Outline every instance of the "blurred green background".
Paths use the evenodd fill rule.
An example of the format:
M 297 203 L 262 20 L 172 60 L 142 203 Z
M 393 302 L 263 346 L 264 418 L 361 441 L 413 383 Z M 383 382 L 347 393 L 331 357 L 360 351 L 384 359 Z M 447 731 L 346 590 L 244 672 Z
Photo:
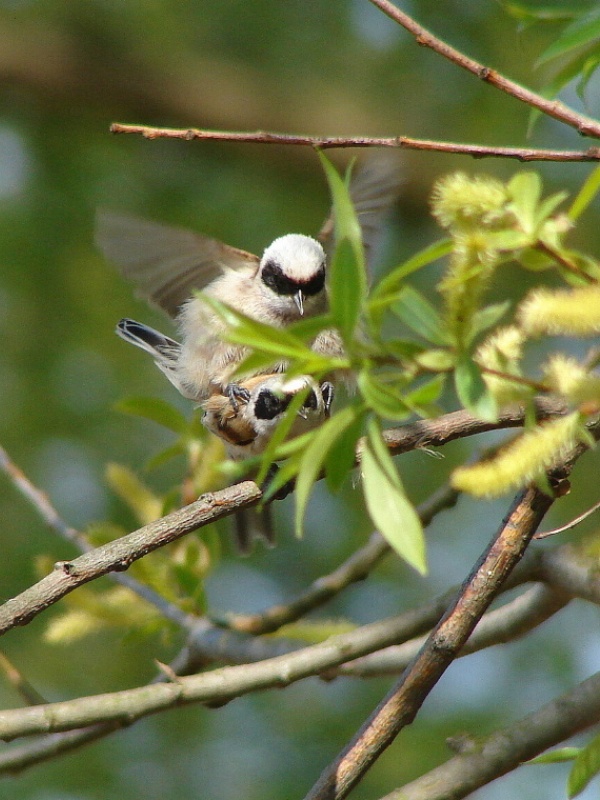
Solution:
M 328 192 L 315 154 L 307 148 L 146 140 L 108 134 L 110 122 L 333 135 L 401 135 L 487 144 L 577 148 L 585 145 L 575 132 L 544 119 L 527 140 L 528 110 L 424 49 L 365 0 L 210 1 L 7 0 L 0 5 L 0 442 L 36 484 L 45 490 L 69 524 L 81 527 L 104 518 L 135 528 L 131 515 L 104 483 L 105 463 L 115 461 L 138 470 L 170 437 L 156 425 L 116 413 L 113 403 L 129 394 L 157 395 L 191 412 L 148 359 L 113 335 L 116 320 L 129 315 L 169 331 L 167 322 L 146 307 L 93 247 L 93 216 L 101 205 L 189 227 L 257 253 L 283 232 L 316 232 L 329 207 Z M 216 711 L 190 707 L 146 720 L 102 742 L 4 781 L 0 794 L 18 800 L 221 800 L 301 797 L 391 684 L 382 679 L 363 684 L 348 678 L 327 684 L 312 679 L 284 691 L 244 698 Z M 429 700 L 417 722 L 393 745 L 352 797 L 378 797 L 449 756 L 443 739 L 462 731 L 481 734 L 539 705 L 598 667 L 597 613 L 580 603 L 523 642 L 481 653 L 453 666 Z M 366 541 L 369 532 L 356 490 L 349 484 L 342 497 L 331 499 L 320 486 L 308 513 L 305 540 L 295 541 L 290 530 L 291 500 L 277 505 L 280 547 L 240 561 L 228 547 L 206 590 L 213 611 L 254 610 L 289 597 Z M 49 701 L 138 685 L 155 675 L 154 658 L 167 662 L 182 644 L 180 639 L 103 634 L 73 646 L 52 646 L 39 639 L 57 606 L 25 628 L 10 631 L 1 646 Z M 484 505 L 466 501 L 434 522 L 429 534 L 431 573 L 422 580 L 392 558 L 321 614 L 366 622 L 408 608 L 461 580 L 495 529 L 510 500 Z M 477 59 L 533 87 L 544 80 L 531 66 L 556 33 L 556 28 L 519 30 L 497 1 L 403 2 L 403 9 Z M 516 162 L 405 152 L 406 182 L 380 257 L 389 268 L 439 235 L 428 215 L 428 196 L 435 177 L 457 168 L 509 177 L 520 167 Z M 0 476 L 0 596 L 6 600 L 36 580 L 35 557 L 70 558 L 74 551 L 45 527 L 5 478 Z M 530 767 L 479 792 L 480 798 L 562 798 L 565 767 Z M 402 460 L 402 475 L 416 502 L 436 488 L 471 444 L 450 446 L 443 461 L 418 452 Z M 597 484 L 590 455 L 575 472 L 573 494 L 547 523 L 558 524 L 585 508 Z M 538 165 L 548 190 L 578 188 L 591 165 Z M 600 246 L 597 202 L 574 233 L 575 245 L 597 255 Z M 592 115 L 599 111 L 600 83 L 591 81 L 584 106 L 573 90 L 564 100 Z M 144 476 L 159 491 L 169 487 L 184 466 L 179 463 Z M 520 272 L 508 270 L 493 290 L 500 296 L 522 291 Z M 12 690 L 0 685 L 1 707 L 20 705 Z M 431 268 L 418 281 L 429 292 L 439 274 Z M 352 153 L 332 155 L 342 165 Z

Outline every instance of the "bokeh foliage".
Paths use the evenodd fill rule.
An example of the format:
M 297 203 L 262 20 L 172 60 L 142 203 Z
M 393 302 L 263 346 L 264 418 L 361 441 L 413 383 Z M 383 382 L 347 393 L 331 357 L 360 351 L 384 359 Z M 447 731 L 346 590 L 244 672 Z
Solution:
M 317 159 L 310 150 L 153 141 L 108 135 L 110 121 L 333 134 L 398 134 L 495 144 L 525 145 L 529 111 L 423 50 L 364 0 L 182 4 L 164 0 L 124 3 L 56 1 L 3 3 L 0 130 L 0 238 L 4 263 L 0 276 L 0 323 L 3 347 L 0 363 L 1 441 L 18 463 L 50 495 L 69 522 L 83 527 L 107 518 L 129 530 L 139 515 L 122 503 L 104 476 L 107 462 L 126 464 L 136 475 L 158 450 L 173 444 L 175 436 L 114 411 L 114 403 L 129 395 L 151 395 L 176 404 L 188 420 L 192 412 L 151 365 L 113 336 L 114 323 L 125 314 L 164 326 L 92 249 L 93 214 L 99 204 L 194 228 L 255 252 L 286 231 L 316 232 L 327 211 L 330 196 Z M 264 784 L 282 797 L 298 797 L 307 786 L 315 765 L 326 763 L 380 697 L 388 681 L 349 687 L 345 680 L 343 690 L 317 684 L 241 701 L 213 715 L 199 708 L 147 721 L 111 740 L 18 777 L 7 786 L 13 798 L 188 798 L 201 788 L 205 798 L 261 797 Z M 428 745 L 463 728 L 490 729 L 509 714 L 494 698 L 511 696 L 519 709 L 546 699 L 584 673 L 598 650 L 573 653 L 569 637 L 594 619 L 581 614 L 566 635 L 564 625 L 506 650 L 476 657 L 460 668 L 472 675 L 473 705 L 466 708 L 451 675 L 443 681 L 419 729 L 404 737 L 402 764 L 391 751 L 355 795 L 374 797 L 446 757 Z M 347 484 L 333 502 L 320 485 L 308 510 L 303 541 L 293 538 L 289 500 L 277 512 L 283 540 L 275 552 L 258 551 L 242 564 L 227 552 L 206 591 L 212 610 L 255 609 L 286 597 L 349 554 L 369 530 L 359 493 Z M 154 674 L 153 657 L 167 661 L 181 642 L 156 630 L 123 638 L 121 630 L 107 631 L 81 645 L 54 647 L 39 640 L 53 611 L 24 630 L 13 631 L 2 646 L 48 700 L 119 688 L 147 680 Z M 429 539 L 430 575 L 425 581 L 394 560 L 379 568 L 373 581 L 327 609 L 332 616 L 363 621 L 410 606 L 461 577 L 504 511 L 504 502 L 486 506 L 486 530 L 477 505 L 465 503 L 451 526 L 435 525 Z M 470 54 L 530 86 L 546 85 L 550 76 L 532 69 L 556 38 L 558 28 L 537 25 L 520 31 L 498 3 L 422 1 L 413 8 L 421 21 Z M 406 187 L 380 259 L 387 270 L 440 237 L 428 210 L 432 185 L 440 175 L 456 171 L 480 172 L 482 167 L 460 156 L 406 154 Z M 4 480 L 0 486 L 3 520 L 0 580 L 3 597 L 10 597 L 35 579 L 35 555 L 67 559 L 73 551 L 47 531 Z M 411 499 L 420 501 L 466 453 L 458 444 L 443 463 L 418 452 L 402 461 L 402 478 Z M 588 165 L 539 165 L 547 195 L 565 189 L 573 196 L 592 168 Z M 525 294 L 538 277 L 507 266 L 490 286 L 490 303 Z M 543 767 L 531 767 L 512 791 L 522 797 L 562 797 L 563 785 L 544 778 Z M 593 254 L 598 251 L 597 201 L 570 235 L 570 247 Z M 540 146 L 579 147 L 577 133 L 539 119 L 532 135 Z M 587 504 L 596 484 L 592 470 L 580 469 L 572 499 L 560 510 L 566 520 Z M 184 457 L 143 476 L 157 496 L 187 471 Z M 426 309 L 441 268 L 416 273 L 413 284 Z M 218 547 L 216 540 L 203 540 L 173 561 L 202 570 L 202 547 Z M 484 170 L 506 183 L 519 171 L 513 162 L 487 161 Z M 584 102 L 597 109 L 598 82 L 591 76 Z M 571 83 L 563 95 L 573 106 L 584 108 Z M 509 782 L 498 796 L 491 786 L 482 797 L 510 796 Z M 404 316 L 415 307 L 415 294 L 404 298 Z M 544 661 L 546 682 L 532 689 Z M 5 705 L 19 701 L 6 689 Z

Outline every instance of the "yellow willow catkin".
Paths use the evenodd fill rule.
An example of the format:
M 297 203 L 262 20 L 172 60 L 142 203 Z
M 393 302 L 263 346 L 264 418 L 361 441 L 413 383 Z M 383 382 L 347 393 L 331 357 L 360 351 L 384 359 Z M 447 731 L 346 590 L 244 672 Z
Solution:
M 484 367 L 518 377 L 521 376 L 520 364 L 525 337 L 522 331 L 515 326 L 507 326 L 497 330 L 486 339 L 479 347 L 476 352 L 476 360 Z M 522 400 L 530 395 L 532 390 L 520 382 L 484 373 L 482 377 L 499 406 Z
M 506 218 L 506 207 L 509 197 L 505 186 L 495 178 L 483 175 L 471 176 L 459 172 L 445 176 L 434 185 L 431 202 L 433 214 L 442 227 L 455 231 L 494 227 Z
M 553 392 L 562 396 L 572 403 L 600 402 L 600 375 L 590 372 L 574 358 L 561 353 L 557 353 L 551 356 L 543 367 L 545 383 L 550 387 Z
M 591 285 L 572 289 L 554 291 L 546 289 L 533 291 L 522 303 L 518 311 L 518 319 L 525 332 L 530 335 L 538 334 L 587 336 L 600 332 L 600 285 Z
M 580 420 L 580 413 L 573 413 L 564 417 L 541 424 L 533 430 L 528 431 L 503 449 L 493 459 L 470 466 L 460 467 L 452 474 L 451 481 L 454 488 L 478 497 L 497 497 L 508 491 L 520 488 L 535 480 L 546 470 L 553 466 L 572 449 L 578 439 Z

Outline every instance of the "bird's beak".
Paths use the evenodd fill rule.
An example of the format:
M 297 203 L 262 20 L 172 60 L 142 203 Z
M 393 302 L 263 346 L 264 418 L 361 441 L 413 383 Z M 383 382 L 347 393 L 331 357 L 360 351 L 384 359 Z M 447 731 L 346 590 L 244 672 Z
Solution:
M 303 316 L 304 311 L 303 306 L 303 295 L 302 291 L 298 291 L 293 297 L 298 309 L 301 316 Z

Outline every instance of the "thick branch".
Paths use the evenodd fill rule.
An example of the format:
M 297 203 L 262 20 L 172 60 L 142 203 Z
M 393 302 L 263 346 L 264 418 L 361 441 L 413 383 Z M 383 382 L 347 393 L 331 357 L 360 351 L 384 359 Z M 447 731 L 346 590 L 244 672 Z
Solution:
M 307 800 L 340 800 L 345 797 L 402 729 L 412 722 L 425 699 L 464 645 L 480 618 L 501 588 L 504 581 L 521 558 L 528 543 L 553 501 L 537 489 L 531 488 L 522 493 L 495 537 L 474 568 L 451 607 L 429 637 L 418 655 L 397 684 L 363 726 L 354 739 L 324 772 L 307 796 Z
M 468 155 L 474 158 L 494 157 L 515 159 L 521 162 L 546 161 L 557 162 L 587 162 L 600 160 L 600 147 L 590 147 L 585 150 L 553 150 L 533 148 L 507 147 L 499 147 L 418 139 L 406 136 L 384 137 L 350 136 L 310 136 L 291 134 L 282 134 L 264 131 L 246 132 L 222 131 L 191 128 L 177 129 L 134 124 L 114 123 L 109 127 L 112 134 L 136 134 L 148 139 L 162 138 L 184 140 L 210 140 L 265 144 L 305 146 L 323 149 L 376 147 L 397 148 Z
M 482 741 L 474 743 L 464 752 L 423 776 L 386 796 L 383 800 L 459 800 L 482 786 L 507 773 L 549 748 L 584 730 L 600 721 L 600 673 L 597 673 L 572 690 L 506 728 L 496 732 Z
M 575 111 L 559 101 L 549 100 L 536 93 L 505 77 L 495 70 L 485 66 L 462 53 L 434 35 L 388 0 L 370 0 L 370 2 L 399 24 L 415 37 L 417 44 L 430 48 L 443 57 L 505 93 L 555 119 L 576 129 L 581 135 L 600 138 L 600 122 Z

